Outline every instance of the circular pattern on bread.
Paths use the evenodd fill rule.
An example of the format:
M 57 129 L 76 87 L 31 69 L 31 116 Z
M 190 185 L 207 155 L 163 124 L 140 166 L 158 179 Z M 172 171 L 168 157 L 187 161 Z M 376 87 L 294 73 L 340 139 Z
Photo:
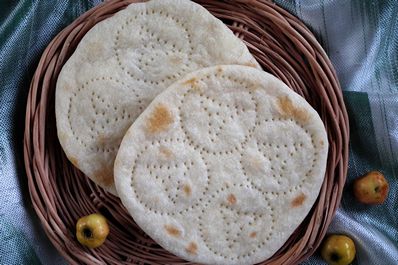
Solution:
M 96 183 L 111 193 L 116 194 L 113 176 L 113 164 L 120 142 L 126 131 L 138 116 L 157 94 L 188 73 L 201 68 L 219 64 L 243 64 L 259 67 L 243 42 L 235 36 L 230 29 L 201 6 L 190 1 L 182 0 L 152 0 L 144 3 L 135 3 L 111 17 L 95 25 L 83 38 L 73 54 L 63 67 L 57 82 L 56 93 L 56 111 L 57 131 L 61 146 L 72 163 Z
M 327 133 L 317 112 L 301 97 L 272 75 L 251 67 L 232 65 L 224 65 L 199 70 L 189 74 L 156 97 L 129 129 L 122 141 L 115 163 L 115 180 L 117 191 L 124 205 L 139 226 L 165 249 L 187 260 L 208 264 L 253 264 L 270 258 L 286 241 L 308 214 L 318 195 L 324 178 L 328 149 Z

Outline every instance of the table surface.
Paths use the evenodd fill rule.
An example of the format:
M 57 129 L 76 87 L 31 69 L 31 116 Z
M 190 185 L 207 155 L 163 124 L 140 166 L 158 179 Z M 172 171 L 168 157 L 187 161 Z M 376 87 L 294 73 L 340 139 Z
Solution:
M 341 205 L 329 229 L 330 233 L 344 233 L 353 238 L 357 248 L 357 257 L 353 264 L 398 264 L 398 18 L 398 1 L 392 0 L 379 1 L 373 0 L 276 0 L 275 2 L 300 18 L 309 26 L 326 51 L 336 69 L 340 81 L 349 115 L 351 132 L 349 168 L 346 185 Z M 60 257 L 45 235 L 31 204 L 23 162 L 22 144 L 26 101 L 30 81 L 42 52 L 54 36 L 83 12 L 100 3 L 100 0 L 73 1 L 61 0 L 47 1 L 31 0 L 21 1 L 3 0 L 0 4 L 0 179 L 0 264 L 65 264 L 64 260 Z M 390 192 L 387 200 L 384 204 L 376 206 L 366 206 L 355 201 L 352 195 L 351 186 L 353 179 L 371 170 L 378 170 L 384 173 L 390 184 Z M 324 264 L 317 253 L 302 264 Z

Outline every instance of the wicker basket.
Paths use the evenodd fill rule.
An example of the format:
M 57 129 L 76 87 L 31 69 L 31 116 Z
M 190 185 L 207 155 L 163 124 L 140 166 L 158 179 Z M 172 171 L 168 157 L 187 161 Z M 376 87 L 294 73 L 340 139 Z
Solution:
M 119 199 L 103 191 L 69 163 L 64 154 L 58 141 L 56 133 L 54 103 L 55 84 L 60 70 L 86 32 L 98 22 L 111 16 L 131 3 L 140 2 L 132 0 L 108 1 L 88 11 L 57 35 L 44 52 L 33 78 L 27 103 L 24 145 L 24 156 L 31 198 L 35 209 L 50 240 L 67 261 L 72 264 L 189 264 L 160 247 L 137 226 L 121 204 Z M 305 98 L 319 113 L 327 129 L 330 147 L 325 178 L 319 197 L 309 215 L 285 244 L 273 257 L 260 264 L 295 264 L 309 257 L 319 245 L 340 201 L 347 169 L 349 132 L 348 127 L 348 119 L 340 87 L 334 70 L 324 51 L 306 26 L 296 18 L 270 1 L 262 0 L 243 0 L 227 1 L 199 0 L 198 2 L 223 21 L 245 42 L 254 56 L 265 70 L 277 76 L 290 87 Z M 75 238 L 75 224 L 78 218 L 94 212 L 100 212 L 109 218 L 111 233 L 103 246 L 97 249 L 88 249 L 80 245 Z

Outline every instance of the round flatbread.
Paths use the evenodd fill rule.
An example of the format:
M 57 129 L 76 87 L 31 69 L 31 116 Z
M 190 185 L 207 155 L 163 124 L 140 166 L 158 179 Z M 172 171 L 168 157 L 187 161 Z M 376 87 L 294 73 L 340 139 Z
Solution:
M 186 74 L 204 67 L 220 64 L 244 64 L 259 67 L 243 42 L 239 39 L 220 21 L 199 5 L 189 1 L 177 0 L 153 0 L 148 2 L 132 4 L 112 17 L 97 24 L 84 36 L 74 53 L 64 66 L 58 78 L 56 90 L 56 117 L 59 140 L 69 160 L 96 183 L 111 193 L 116 194 L 113 178 L 113 164 L 120 142 L 126 131 L 135 119 L 146 107 L 156 95 Z
M 173 84 L 153 101 L 128 130 L 121 144 L 115 163 L 115 181 L 117 190 L 122 202 L 136 222 L 145 232 L 167 250 L 187 260 L 209 264 L 253 264 L 271 257 L 286 241 L 307 215 L 317 197 L 324 178 L 328 148 L 327 137 L 323 123 L 315 110 L 301 97 L 272 75 L 250 67 L 229 65 L 206 68 L 189 74 L 183 79 Z

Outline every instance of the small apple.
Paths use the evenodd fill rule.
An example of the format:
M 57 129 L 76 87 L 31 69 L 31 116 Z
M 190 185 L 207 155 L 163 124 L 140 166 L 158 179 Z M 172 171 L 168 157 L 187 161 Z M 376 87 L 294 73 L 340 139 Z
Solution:
M 388 194 L 389 185 L 383 174 L 377 171 L 372 171 L 359 178 L 354 181 L 354 195 L 358 201 L 367 204 L 380 204 L 384 202 Z
M 356 251 L 354 242 L 348 236 L 342 235 L 332 234 L 327 237 L 324 241 L 321 248 L 321 255 L 324 260 L 330 265 L 348 265 L 354 260 Z
M 90 248 L 95 248 L 101 246 L 104 242 L 109 233 L 109 227 L 106 219 L 102 214 L 95 213 L 80 218 L 77 222 L 76 227 L 76 236 L 78 240 L 81 244 L 86 246 Z

